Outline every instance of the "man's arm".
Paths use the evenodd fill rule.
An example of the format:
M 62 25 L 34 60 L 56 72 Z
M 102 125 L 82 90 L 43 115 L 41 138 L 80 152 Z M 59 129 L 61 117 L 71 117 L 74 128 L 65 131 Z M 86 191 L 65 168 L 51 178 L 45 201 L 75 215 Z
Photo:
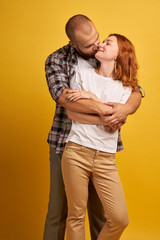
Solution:
M 71 102 L 66 100 L 67 96 L 69 95 L 65 93 L 71 90 L 69 89 L 64 89 L 64 90 L 60 98 L 59 97 L 59 102 L 62 106 L 71 111 L 85 113 L 97 114 L 102 118 L 104 123 L 112 127 L 120 123 L 121 124 L 125 122 L 128 115 L 133 113 L 137 110 L 140 105 L 141 101 L 141 94 L 138 92 L 132 92 L 132 93 L 128 100 L 125 104 L 117 103 L 110 103 L 104 104 L 100 102 L 92 100 L 93 99 L 81 99 L 75 102 Z M 108 109 L 104 106 L 110 107 L 112 108 Z
M 110 114 L 111 107 L 99 102 L 92 99 L 82 99 L 77 102 L 70 102 L 66 100 L 66 92 L 67 90 L 71 90 L 68 85 L 69 81 L 69 76 L 68 78 L 66 67 L 65 69 L 66 64 L 64 63 L 66 63 L 63 59 L 63 55 L 60 55 L 58 51 L 49 56 L 46 61 L 45 64 L 45 68 L 46 78 L 49 90 L 52 97 L 58 103 L 65 108 L 73 111 L 85 113 L 102 114 L 106 115 Z M 65 55 L 65 47 L 64 50 L 64 57 Z
M 72 89 L 69 89 L 65 88 L 62 93 L 58 100 L 58 103 L 62 106 L 68 110 L 75 112 L 85 113 L 94 114 L 103 115 L 107 115 L 111 114 L 112 107 L 100 102 L 96 101 L 92 99 L 81 99 L 75 102 L 71 102 L 65 99 L 68 97 L 68 93 L 65 93 L 71 90 Z
M 128 105 L 123 106 L 119 104 L 116 104 L 113 108 L 104 104 L 99 102 L 92 99 L 81 99 L 78 101 L 74 103 L 70 102 L 66 100 L 66 90 L 70 90 L 68 84 L 68 76 L 66 72 L 65 65 L 62 60 L 64 58 L 59 56 L 59 52 L 58 52 L 54 54 L 51 54 L 47 59 L 45 65 L 46 77 L 49 90 L 51 95 L 53 99 L 65 108 L 76 112 L 89 113 L 97 114 L 101 116 L 104 116 L 113 114 L 113 115 L 109 120 L 112 121 L 115 119 L 116 124 L 118 121 L 120 122 L 124 120 L 126 115 L 132 113 L 136 111 L 136 107 L 134 111 L 134 105 L 132 105 L 132 102 L 135 103 L 135 99 L 131 99 L 131 103 L 129 102 L 128 101 Z M 108 121 L 108 119 L 103 120 L 108 122 Z
M 80 123 L 86 124 L 97 125 L 97 124 L 100 125 L 105 125 L 105 124 L 100 116 L 95 114 L 91 114 L 81 113 L 75 112 L 68 110 L 67 109 L 67 114 L 69 119 L 72 120 L 76 121 Z
M 141 103 L 141 95 L 140 93 L 135 91 L 136 92 L 132 92 L 132 93 L 128 100 L 125 104 L 115 103 L 107 103 L 107 105 L 112 107 L 112 113 L 111 111 L 112 116 L 101 116 L 106 122 L 107 120 L 109 125 L 113 125 L 126 120 L 127 116 L 136 112 L 136 111 L 139 107 Z
M 89 114 L 74 112 L 73 112 L 69 110 L 67 110 L 67 114 L 69 119 L 72 120 L 76 121 L 80 123 L 86 124 L 97 125 L 103 125 L 108 128 L 107 129 L 107 130 L 110 129 L 110 128 L 107 123 L 107 122 L 104 121 L 99 115 Z M 114 131 L 118 130 L 124 123 L 124 122 L 113 126 L 112 129 Z

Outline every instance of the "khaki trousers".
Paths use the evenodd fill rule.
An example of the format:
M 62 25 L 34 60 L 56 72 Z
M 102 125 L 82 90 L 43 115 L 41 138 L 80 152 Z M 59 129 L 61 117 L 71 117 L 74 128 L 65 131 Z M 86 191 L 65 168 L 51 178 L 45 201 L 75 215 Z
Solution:
M 88 193 L 88 187 L 89 179 L 91 178 L 100 199 L 104 208 L 105 216 L 107 220 L 98 237 L 98 240 L 118 240 L 120 237 L 123 231 L 128 224 L 128 217 L 126 204 L 123 190 L 118 173 L 115 158 L 115 154 L 106 153 L 82 146 L 72 142 L 68 142 L 63 153 L 62 160 L 62 171 L 64 182 L 67 198 L 68 206 L 67 229 L 67 240 L 85 240 L 85 226 L 84 224 L 87 205 Z

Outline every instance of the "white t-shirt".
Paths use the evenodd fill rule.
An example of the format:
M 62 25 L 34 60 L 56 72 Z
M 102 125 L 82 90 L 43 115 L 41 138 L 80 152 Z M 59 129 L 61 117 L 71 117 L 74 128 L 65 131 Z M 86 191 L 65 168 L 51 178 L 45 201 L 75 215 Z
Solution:
M 121 81 L 106 77 L 97 74 L 94 69 L 89 63 L 88 61 L 81 59 L 83 58 L 78 57 L 78 63 L 75 74 L 71 81 L 70 85 L 71 89 L 76 89 L 89 91 L 95 94 L 103 103 L 112 102 L 125 103 L 128 99 L 132 91 L 130 87 L 124 87 Z M 83 124 L 72 120 L 72 125 L 71 130 L 66 142 L 70 141 L 91 148 L 105 152 L 114 153 L 116 152 L 117 147 L 118 131 L 112 132 L 111 133 L 106 131 L 103 125 L 95 125 Z

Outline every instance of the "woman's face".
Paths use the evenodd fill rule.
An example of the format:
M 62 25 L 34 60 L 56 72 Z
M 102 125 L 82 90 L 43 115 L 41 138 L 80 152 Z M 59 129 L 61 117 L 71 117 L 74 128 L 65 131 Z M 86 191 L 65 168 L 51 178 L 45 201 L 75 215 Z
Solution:
M 106 60 L 109 61 L 115 61 L 118 55 L 118 49 L 119 51 L 118 47 L 117 38 L 114 36 L 109 36 L 108 38 L 104 40 L 102 44 L 99 44 L 99 46 L 96 54 L 95 55 L 96 58 L 101 62 Z

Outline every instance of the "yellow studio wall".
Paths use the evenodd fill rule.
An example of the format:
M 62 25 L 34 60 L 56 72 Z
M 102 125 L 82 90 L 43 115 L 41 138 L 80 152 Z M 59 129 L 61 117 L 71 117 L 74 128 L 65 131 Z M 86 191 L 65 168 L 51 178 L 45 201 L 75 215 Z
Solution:
M 48 0 L 44 1 L 32 0 L 1 1 L 0 24 L 1 34 L 0 43 L 1 51 L 0 64 L 1 68 L 0 75 L 1 84 L 0 103 L 1 114 L 0 121 L 1 134 L 0 147 L 1 169 L 0 226 L 0 240 L 38 240 L 42 239 L 49 194 L 49 154 L 46 139 L 52 123 L 55 105 L 49 94 L 44 73 L 44 62 L 48 55 L 68 42 L 64 29 L 65 24 L 69 17 L 78 13 L 85 14 L 93 20 L 100 34 L 101 41 L 110 33 L 116 32 L 127 36 L 135 45 L 139 66 L 139 75 L 140 85 L 146 90 L 146 98 L 142 100 L 141 106 L 137 113 L 128 117 L 127 123 L 122 130 L 122 134 L 125 150 L 117 155 L 117 161 L 120 175 L 124 189 L 129 213 L 130 223 L 121 238 L 123 240 L 160 240 L 159 224 L 160 220 L 160 155 L 159 151 L 160 121 L 160 64 L 159 60 L 160 52 L 160 20 L 159 16 L 160 0 L 118 0 L 110 1 L 102 0 L 98 2 L 94 0 L 82 1 L 65 0 L 59 1 Z M 86 228 L 86 240 L 90 239 L 87 221 Z

